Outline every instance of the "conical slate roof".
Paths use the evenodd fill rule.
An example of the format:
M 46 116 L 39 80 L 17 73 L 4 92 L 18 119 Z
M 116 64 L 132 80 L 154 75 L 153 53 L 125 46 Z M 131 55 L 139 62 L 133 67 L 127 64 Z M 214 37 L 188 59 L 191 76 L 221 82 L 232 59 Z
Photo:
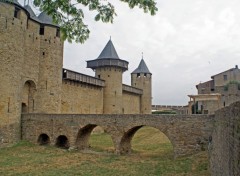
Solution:
M 110 39 L 104 48 L 101 53 L 98 57 L 97 59 L 119 59 L 119 57 L 111 40 L 112 39 Z
M 151 74 L 151 73 L 148 68 L 144 60 L 142 59 L 137 69 L 135 69 L 132 73 L 132 74 L 137 73 L 147 73 Z
M 17 1 L 19 0 L 12 0 L 14 1 L 9 0 L 9 2 L 13 2 L 13 3 L 18 5 L 21 6 L 21 4 Z
M 101 67 L 117 67 L 122 69 L 122 71 L 126 71 L 128 68 L 128 62 L 119 58 L 119 57 L 111 40 L 112 39 L 110 39 L 104 48 L 101 53 L 96 60 L 91 60 L 87 61 L 87 68 L 92 68 L 94 70 Z
M 36 17 L 36 16 L 32 9 L 29 5 L 25 5 L 24 7 L 29 13 L 31 18 L 32 17 Z
M 25 5 L 24 7 L 30 15 L 30 18 L 38 22 L 40 22 L 40 20 L 38 18 L 35 14 L 31 7 L 29 5 Z
M 46 24 L 51 24 L 52 26 L 53 22 L 53 21 L 51 17 L 44 12 L 41 12 L 38 17 L 38 19 L 42 22 Z

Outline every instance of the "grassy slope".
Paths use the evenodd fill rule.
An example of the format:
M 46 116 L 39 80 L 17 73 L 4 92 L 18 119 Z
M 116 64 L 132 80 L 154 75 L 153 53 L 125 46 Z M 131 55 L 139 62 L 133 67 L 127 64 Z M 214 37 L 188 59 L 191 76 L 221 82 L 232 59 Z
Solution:
M 71 152 L 53 147 L 36 146 L 26 142 L 22 142 L 12 147 L 3 149 L 0 150 L 0 175 L 80 175 L 88 176 L 93 175 L 102 175 L 107 176 L 114 175 L 118 176 L 127 175 L 125 176 L 140 175 L 153 176 L 157 175 L 176 176 L 195 176 L 204 176 L 210 175 L 207 169 L 208 162 L 207 159 L 207 153 L 203 152 L 193 156 L 173 160 L 173 149 L 167 138 L 161 133 L 155 129 L 146 127 L 139 130 L 134 137 L 132 145 L 134 151 L 132 155 L 120 156 L 112 154 L 113 149 L 113 145 L 109 135 L 104 134 L 93 134 L 90 140 L 90 144 L 93 150 L 99 152 L 90 152 L 84 153 L 77 151 L 71 151 Z

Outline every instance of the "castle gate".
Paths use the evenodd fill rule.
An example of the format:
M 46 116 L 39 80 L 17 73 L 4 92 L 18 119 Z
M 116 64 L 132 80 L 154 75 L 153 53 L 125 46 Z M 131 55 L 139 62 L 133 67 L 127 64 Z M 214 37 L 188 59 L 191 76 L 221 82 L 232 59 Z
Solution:
M 115 152 L 120 154 L 131 153 L 131 141 L 137 130 L 144 126 L 149 126 L 158 129 L 166 135 L 172 143 L 174 151 L 174 156 L 177 157 L 192 154 L 201 150 L 205 150 L 208 144 L 208 140 L 212 132 L 214 116 L 210 115 L 123 115 L 113 115 L 69 114 L 22 114 L 22 118 L 21 122 L 22 128 L 22 139 L 35 143 L 39 143 L 39 141 L 45 142 L 51 145 L 56 145 L 64 148 L 71 147 L 82 149 L 86 149 L 89 145 L 88 143 L 91 132 L 97 126 L 101 126 L 111 137 L 115 148 Z

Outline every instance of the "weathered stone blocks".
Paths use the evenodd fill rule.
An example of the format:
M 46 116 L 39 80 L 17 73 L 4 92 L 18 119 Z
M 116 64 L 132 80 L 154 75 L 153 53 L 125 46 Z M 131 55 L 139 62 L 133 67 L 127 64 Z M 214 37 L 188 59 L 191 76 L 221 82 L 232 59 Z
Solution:
M 70 147 L 84 149 L 88 147 L 88 141 L 91 133 L 96 126 L 102 127 L 111 137 L 113 141 L 116 153 L 131 153 L 131 142 L 132 138 L 137 131 L 139 129 L 143 126 L 150 126 L 158 129 L 167 136 L 173 145 L 175 157 L 189 155 L 201 150 L 206 149 L 208 145 L 208 139 L 211 134 L 213 127 L 213 122 L 214 116 L 202 115 L 183 116 L 177 115 L 103 115 L 93 115 L 53 114 L 22 114 L 22 137 L 24 140 L 28 140 L 34 143 L 38 143 L 38 139 L 41 134 L 46 134 L 49 136 L 51 145 L 55 145 L 59 136 L 62 135 L 66 136 L 69 142 Z M 199 131 L 197 133 L 193 131 Z

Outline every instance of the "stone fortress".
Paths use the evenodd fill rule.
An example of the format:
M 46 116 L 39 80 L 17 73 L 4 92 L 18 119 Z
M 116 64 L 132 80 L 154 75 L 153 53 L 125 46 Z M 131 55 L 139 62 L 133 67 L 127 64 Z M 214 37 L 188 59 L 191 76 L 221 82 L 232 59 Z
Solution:
M 101 126 L 111 137 L 116 152 L 123 153 L 131 153 L 131 141 L 135 133 L 143 126 L 150 126 L 160 130 L 168 137 L 173 146 L 175 157 L 193 154 L 204 149 L 209 151 L 211 172 L 213 176 L 224 175 L 240 175 L 240 102 L 231 103 L 238 100 L 239 84 L 225 84 L 230 80 L 235 79 L 239 81 L 239 69 L 235 68 L 212 77 L 213 81 L 198 85 L 199 97 L 204 95 L 203 99 L 195 99 L 194 106 L 199 106 L 193 112 L 200 112 L 204 115 L 189 114 L 185 115 L 151 115 L 151 75 L 143 59 L 131 75 L 132 81 L 131 86 L 122 84 L 122 73 L 128 69 L 128 62 L 119 58 L 111 40 L 107 44 L 97 59 L 87 61 L 87 67 L 93 69 L 97 75 L 93 77 L 62 68 L 63 54 L 63 43 L 60 39 L 60 33 L 59 26 L 53 24 L 51 20 L 44 12 L 37 17 L 29 6 L 22 7 L 16 0 L 0 2 L 0 69 L 1 73 L 0 82 L 0 147 L 15 143 L 21 139 L 37 143 L 82 148 L 87 147 L 90 134 L 96 126 Z M 210 110 L 204 102 L 209 100 L 208 96 L 220 105 L 216 108 L 223 108 L 216 111 L 215 115 L 210 115 Z M 224 91 L 225 94 L 220 94 L 217 90 Z M 237 92 L 232 95 L 232 89 Z M 227 81 L 220 85 L 222 80 Z M 222 98 L 216 100 L 216 96 Z
M 122 83 L 122 73 L 128 69 L 128 62 L 119 58 L 117 53 L 111 40 L 109 40 L 105 47 L 96 59 L 87 61 L 87 67 L 95 70 L 95 77 L 62 68 L 63 62 L 63 42 L 60 38 L 60 27 L 52 23 L 52 19 L 43 12 L 37 17 L 29 5 L 24 7 L 19 4 L 17 0 L 11 1 L 0 2 L 0 53 L 1 63 L 0 67 L 1 71 L 0 102 L 0 117 L 1 123 L 0 128 L 4 129 L 0 134 L 0 143 L 12 143 L 20 138 L 19 134 L 21 113 L 43 113 L 86 114 L 151 114 L 151 74 L 142 58 L 138 67 L 131 74 L 131 86 Z

